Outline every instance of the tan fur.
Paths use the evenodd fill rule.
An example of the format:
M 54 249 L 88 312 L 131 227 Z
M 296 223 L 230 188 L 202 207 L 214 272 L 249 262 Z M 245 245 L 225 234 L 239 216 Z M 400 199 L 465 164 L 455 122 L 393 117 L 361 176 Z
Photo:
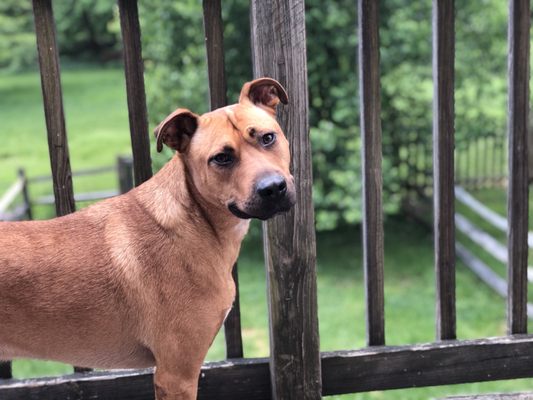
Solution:
M 286 179 L 288 196 L 294 197 L 294 185 L 289 170 L 288 142 L 273 116 L 276 103 L 271 94 L 281 90 L 265 79 L 245 84 L 239 103 L 198 117 L 187 111 L 198 124 L 192 135 L 188 124 L 163 131 L 158 127 L 158 140 L 178 149 L 178 153 L 151 179 L 128 193 L 96 204 L 70 215 L 46 221 L 0 223 L 0 359 L 27 357 L 56 360 L 80 366 L 103 368 L 132 368 L 157 366 L 154 380 L 158 400 L 196 399 L 198 375 L 205 355 L 233 302 L 235 289 L 231 274 L 243 237 L 248 229 L 249 220 L 237 218 L 227 207 L 233 201 L 242 211 L 249 207 L 257 178 L 267 173 L 278 173 Z M 230 169 L 216 168 L 208 160 L 225 146 L 234 148 L 238 162 Z M 270 148 L 263 148 L 257 144 L 256 132 L 276 132 L 278 141 Z M 267 104 L 248 96 L 255 84 Z M 168 118 L 178 121 L 184 111 L 179 110 Z M 188 137 L 176 136 L 181 128 Z

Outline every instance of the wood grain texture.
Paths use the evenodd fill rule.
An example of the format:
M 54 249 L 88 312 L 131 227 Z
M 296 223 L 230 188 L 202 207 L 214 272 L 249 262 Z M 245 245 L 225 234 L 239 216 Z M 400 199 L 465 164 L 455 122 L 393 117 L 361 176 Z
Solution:
M 0 399 L 5 400 L 32 400 L 55 399 L 98 400 L 154 400 L 153 375 L 151 368 L 143 370 L 128 370 L 108 372 L 93 372 L 53 378 L 36 379 L 21 381 L 14 380 L 0 381 Z M 239 360 L 235 363 L 226 361 L 204 365 L 199 380 L 198 400 L 204 400 L 270 400 L 270 384 L 268 364 L 268 359 L 254 359 L 252 360 Z
M 528 151 L 527 144 L 529 97 L 529 60 L 530 4 L 529 0 L 509 0 L 509 22 L 508 29 L 509 53 L 508 118 L 509 162 L 508 203 L 507 205 L 509 225 L 508 236 L 509 261 L 508 268 L 508 332 L 512 334 L 521 333 L 527 333 L 527 276 L 528 246 L 527 242 L 528 230 Z
M 225 68 L 224 55 L 223 30 L 223 25 L 220 0 L 203 0 L 203 15 L 208 73 L 210 101 L 210 109 L 213 110 L 227 105 L 227 92 Z M 236 296 L 231 310 L 224 323 L 224 327 L 226 346 L 226 358 L 238 358 L 243 357 L 243 349 L 241 328 L 238 277 L 238 267 L 235 263 L 232 272 L 236 288 Z
M 68 146 L 63 107 L 58 50 L 56 40 L 54 19 L 51 0 L 33 0 L 33 10 L 39 62 L 43 100 L 47 130 L 49 151 L 57 216 L 62 216 L 75 211 L 75 205 Z
M 240 304 L 238 272 L 238 266 L 236 262 L 233 268 L 232 273 L 236 288 L 235 298 L 231 310 L 224 323 L 224 330 L 226 346 L 226 358 L 230 359 L 243 357 L 243 349 L 241 325 Z
M 291 151 L 291 170 L 294 176 L 296 188 L 296 205 L 290 212 L 276 217 L 263 224 L 265 257 L 269 299 L 270 336 L 272 394 L 274 399 L 296 399 L 307 400 L 320 398 L 321 388 L 316 285 L 316 248 L 312 199 L 312 182 L 311 153 L 309 135 L 305 21 L 304 0 L 290 0 L 281 2 L 272 0 L 251 0 L 251 13 L 252 46 L 254 77 L 268 76 L 278 80 L 288 91 L 289 105 L 278 107 L 278 119 L 289 140 Z
M 360 110 L 362 161 L 363 219 L 363 255 L 365 278 L 367 332 L 367 343 L 370 346 L 385 344 L 384 297 L 384 279 L 383 266 L 384 262 L 382 200 L 382 147 L 381 118 L 379 56 L 379 11 L 378 2 L 371 0 L 358 0 L 358 40 L 360 100 Z
M 224 54 L 223 31 L 223 24 L 221 12 L 221 0 L 203 0 L 203 14 L 207 61 L 209 83 L 210 105 L 211 110 L 226 106 L 227 104 L 227 91 Z
M 345 351 L 321 353 L 322 365 L 323 396 L 379 390 L 442 385 L 529 377 L 533 376 L 533 338 L 522 335 L 512 337 L 496 338 L 466 341 L 453 341 L 411 346 L 391 347 L 376 347 L 355 351 Z M 89 400 L 153 400 L 152 370 L 128 370 L 109 373 L 97 372 L 59 377 L 20 381 L 14 380 L 0 381 L 0 399 L 5 400 L 64 399 Z M 272 399 L 268 359 L 241 359 L 204 365 L 199 381 L 199 400 L 263 400 Z
M 517 378 L 533 376 L 533 338 L 525 336 L 518 336 L 467 341 L 445 341 L 431 344 L 400 347 L 378 347 L 361 350 L 330 353 L 323 353 L 322 358 L 324 394 L 328 395 L 391 389 L 443 385 Z
M 455 235 L 454 214 L 455 210 L 454 179 L 454 61 L 455 57 L 454 10 L 454 0 L 433 0 L 433 84 L 434 88 L 433 101 L 433 145 L 434 231 L 434 251 L 436 282 L 436 336 L 438 340 L 456 339 L 455 279 Z
M 141 184 L 152 176 L 149 136 L 148 135 L 148 122 L 143 72 L 143 63 L 141 45 L 141 35 L 138 14 L 137 0 L 118 0 L 121 27 L 123 43 L 123 50 L 129 117 L 134 169 L 134 180 L 136 186 Z

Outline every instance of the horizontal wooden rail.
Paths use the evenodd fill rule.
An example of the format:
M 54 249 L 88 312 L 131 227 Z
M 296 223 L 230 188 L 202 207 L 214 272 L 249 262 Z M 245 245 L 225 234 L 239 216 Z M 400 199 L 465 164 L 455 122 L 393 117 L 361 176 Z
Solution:
M 506 280 L 500 276 L 481 260 L 460 243 L 456 243 L 456 253 L 462 262 L 485 283 L 499 295 L 506 300 L 508 288 Z M 533 319 L 533 304 L 527 302 L 527 312 L 528 318 Z
M 16 198 L 17 196 L 21 194 L 24 186 L 24 180 L 19 178 L 11 185 L 5 193 L 0 199 L 0 214 L 4 213 L 11 204 Z
M 117 190 L 104 190 L 106 191 L 91 192 L 75 194 L 75 202 L 93 201 L 105 199 L 119 195 L 121 193 Z M 33 201 L 33 204 L 38 205 L 49 205 L 54 204 L 54 196 L 42 196 Z
M 523 335 L 519 336 L 463 341 L 449 341 L 420 345 L 395 347 L 377 346 L 362 350 L 321 353 L 323 390 L 323 396 L 369 391 L 441 385 L 533 377 L 533 338 Z M 78 400 L 153 400 L 152 370 L 139 370 L 117 371 L 112 373 L 94 372 L 46 379 L 10 380 L 0 383 L 0 397 L 4 400 L 26 400 L 48 398 L 74 398 Z M 199 392 L 198 399 L 271 400 L 269 359 L 243 359 L 205 364 L 199 380 Z
M 72 172 L 72 176 L 74 177 L 87 176 L 107 173 L 116 172 L 116 166 L 104 166 L 102 167 L 89 168 Z M 40 175 L 28 178 L 28 183 L 48 182 L 52 180 L 52 176 L 48 175 Z
M 477 214 L 493 226 L 503 232 L 506 233 L 508 229 L 508 224 L 507 219 L 490 209 L 478 200 L 476 199 L 462 187 L 456 185 L 455 190 L 455 195 L 456 199 L 469 208 L 469 209 Z M 533 248 L 533 232 L 528 232 L 528 239 L 527 239 L 529 248 Z

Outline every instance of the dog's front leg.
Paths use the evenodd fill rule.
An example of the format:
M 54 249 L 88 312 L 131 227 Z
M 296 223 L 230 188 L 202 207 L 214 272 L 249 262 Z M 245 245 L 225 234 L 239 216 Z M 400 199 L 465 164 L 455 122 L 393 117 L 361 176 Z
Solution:
M 200 372 L 201 363 L 197 366 L 188 365 L 187 368 L 177 368 L 177 365 L 169 366 L 163 363 L 158 363 L 155 371 L 154 380 L 154 387 L 156 396 L 156 400 L 195 400 L 197 397 L 197 391 L 198 379 Z
M 190 327 L 186 334 L 168 336 L 168 338 L 159 342 L 158 349 L 154 351 L 156 362 L 156 366 L 154 378 L 154 386 L 157 400 L 195 400 L 197 397 L 197 387 L 202 364 L 219 326 L 209 321 L 211 326 L 207 323 Z M 201 325 L 205 329 L 198 329 Z

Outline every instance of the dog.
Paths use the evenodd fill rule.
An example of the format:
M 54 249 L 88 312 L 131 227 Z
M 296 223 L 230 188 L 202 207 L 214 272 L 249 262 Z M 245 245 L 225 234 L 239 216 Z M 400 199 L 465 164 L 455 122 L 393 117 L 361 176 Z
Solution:
M 104 368 L 142 368 L 155 366 L 154 385 L 157 400 L 196 399 L 200 369 L 208 349 L 232 306 L 236 290 L 231 273 L 251 218 L 265 220 L 292 207 L 296 199 L 294 180 L 289 170 L 290 158 L 288 141 L 276 120 L 276 106 L 289 102 L 286 91 L 276 80 L 261 78 L 243 84 L 238 103 L 199 116 L 186 109 L 177 109 L 155 128 L 157 150 L 161 151 L 164 144 L 177 151 L 172 159 L 152 178 L 125 194 L 99 202 L 73 214 L 45 221 L 0 222 L 0 360 L 24 357 L 55 360 L 83 367 Z

